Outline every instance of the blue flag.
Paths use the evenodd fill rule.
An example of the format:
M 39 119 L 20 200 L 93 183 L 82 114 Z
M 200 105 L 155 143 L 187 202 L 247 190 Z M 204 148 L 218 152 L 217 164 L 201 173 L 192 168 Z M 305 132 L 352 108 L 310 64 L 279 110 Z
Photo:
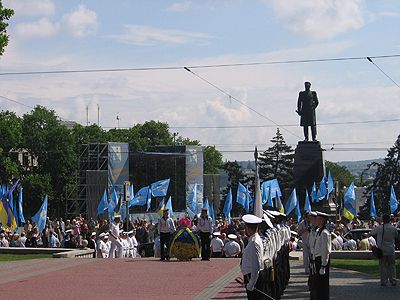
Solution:
M 212 219 L 213 224 L 215 224 L 215 217 L 213 203 L 210 204 L 209 202 L 209 214 Z
M 157 197 L 163 197 L 167 195 L 168 187 L 169 187 L 170 179 L 164 179 L 166 180 L 161 180 L 151 184 L 151 188 L 152 196 Z
M 390 204 L 390 210 L 393 215 L 397 210 L 398 208 L 398 203 L 395 192 L 393 186 L 391 186 Z
M 188 208 L 189 208 L 191 213 L 195 215 L 196 213 L 197 215 L 197 184 L 195 183 L 193 187 L 192 193 L 189 195 L 188 204 Z
M 377 217 L 377 214 L 374 201 L 374 193 L 375 192 L 371 191 L 370 202 L 370 216 L 373 217 Z
M 311 196 L 312 202 L 316 202 L 317 200 L 317 193 L 316 184 L 314 181 L 311 192 Z
M 349 220 L 353 220 L 356 215 L 356 211 L 355 206 L 356 205 L 355 201 L 355 197 L 354 182 L 352 182 L 345 194 L 344 201 L 344 205 L 343 216 Z
M 167 208 L 168 210 L 169 217 L 173 217 L 174 216 L 172 204 L 172 200 L 171 196 L 170 196 L 165 206 L 166 210 Z
M 224 207 L 222 212 L 223 212 L 228 222 L 229 224 L 230 222 L 231 217 L 230 213 L 232 208 L 232 192 L 231 188 L 230 188 L 225 201 Z
M 110 201 L 108 204 L 108 214 L 110 219 L 112 220 L 114 217 L 114 213 L 116 208 L 118 204 L 118 196 L 115 187 L 113 187 L 111 193 L 110 197 Z
M 327 190 L 328 194 L 328 198 L 329 196 L 334 190 L 334 182 L 332 177 L 331 174 L 330 169 L 328 172 L 328 188 Z
M 149 211 L 151 206 L 152 195 L 151 188 L 149 187 L 147 195 L 147 210 L 145 211 Z
M 133 199 L 131 199 L 128 205 L 128 207 L 135 206 L 142 206 L 146 205 L 147 201 L 147 197 L 149 189 L 149 187 L 147 186 L 142 188 L 134 195 Z M 133 194 L 133 186 L 131 189 Z
M 41 207 L 37 213 L 31 218 L 34 223 L 38 226 L 39 232 L 43 231 L 44 227 L 45 228 L 47 216 L 48 198 L 48 196 L 46 195 L 43 202 Z
M 108 200 L 107 193 L 106 189 L 105 189 L 102 196 L 97 208 L 97 216 L 98 216 L 104 213 L 108 208 Z
M 245 210 L 247 213 L 249 210 L 249 204 L 250 202 L 248 198 L 248 192 L 245 186 L 239 182 L 238 185 L 237 195 L 236 202 L 240 204 Z
M 317 195 L 317 202 L 324 200 L 327 194 L 327 190 L 326 185 L 325 178 L 324 176 L 321 180 L 319 187 L 319 189 Z
M 298 204 L 298 199 L 296 193 L 296 189 L 294 188 L 287 202 L 286 201 L 285 213 L 288 215 L 295 209 Z
M 209 211 L 209 204 L 208 197 L 205 197 L 203 204 L 203 208 L 207 209 L 208 213 Z
M 297 222 L 299 223 L 301 219 L 301 217 L 300 204 L 298 200 L 297 203 L 295 210 L 295 213 L 297 217 Z
M 21 223 L 25 223 L 25 219 L 23 213 L 23 204 L 22 206 L 23 200 L 23 189 L 21 186 L 19 193 L 18 202 L 19 218 L 21 222 Z
M 307 189 L 306 188 L 305 202 L 304 207 L 304 211 L 307 212 L 311 212 L 312 210 L 310 202 L 310 199 L 309 194 Z
M 18 218 L 17 205 L 17 201 L 13 201 L 13 193 L 10 194 L 10 199 L 12 200 L 13 206 L 13 214 L 15 218 L 16 223 L 17 227 L 19 223 Z

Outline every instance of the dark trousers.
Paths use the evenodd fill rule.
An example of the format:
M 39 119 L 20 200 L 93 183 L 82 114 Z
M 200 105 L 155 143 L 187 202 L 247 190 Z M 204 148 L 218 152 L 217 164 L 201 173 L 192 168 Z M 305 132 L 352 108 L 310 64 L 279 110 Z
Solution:
M 209 232 L 203 233 L 205 232 L 200 232 L 201 244 L 201 256 L 203 260 L 208 260 L 210 257 L 210 234 Z
M 260 300 L 267 299 L 263 294 L 259 292 L 259 291 L 263 291 L 264 292 L 263 288 L 264 286 L 265 276 L 265 272 L 261 271 L 260 271 L 258 275 L 258 277 L 257 281 L 255 285 L 255 288 L 253 291 L 250 291 L 246 289 L 247 297 L 248 299 L 255 300 Z M 249 282 L 250 278 L 250 274 L 246 274 L 245 276 L 244 274 L 244 283 L 246 284 Z M 256 289 L 260 290 L 258 291 L 255 290 Z
M 311 127 L 311 132 L 313 141 L 314 140 L 316 140 L 316 135 L 317 133 L 316 126 L 303 126 L 304 136 L 307 141 L 309 138 L 308 127 Z
M 222 252 L 212 252 L 212 257 L 215 258 L 222 258 L 223 256 L 222 257 Z
M 329 261 L 325 269 L 325 275 L 319 275 L 319 271 L 321 267 L 321 257 L 316 257 L 315 260 L 315 266 L 316 274 L 312 275 L 312 283 L 310 289 L 311 287 L 310 299 L 314 300 L 329 300 L 329 271 L 330 263 Z
M 170 254 L 170 249 L 171 233 L 160 233 L 160 243 L 161 259 L 164 260 L 165 260 L 165 258 L 169 259 L 170 257 L 169 252 Z M 165 251 L 164 247 L 165 245 L 166 249 Z M 166 250 L 166 254 L 165 252 Z

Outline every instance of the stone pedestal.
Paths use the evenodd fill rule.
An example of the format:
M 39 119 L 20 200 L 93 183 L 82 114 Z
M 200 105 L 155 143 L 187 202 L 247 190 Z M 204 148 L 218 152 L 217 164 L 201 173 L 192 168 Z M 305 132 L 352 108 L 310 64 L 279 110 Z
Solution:
M 314 182 L 316 183 L 318 190 L 320 181 L 325 174 L 325 162 L 323 156 L 323 150 L 319 141 L 311 142 L 302 141 L 298 143 L 295 151 L 293 172 L 296 189 L 300 200 L 302 210 L 304 207 L 305 191 L 306 187 L 311 194 L 311 189 Z M 330 200 L 326 200 L 316 203 L 311 203 L 313 210 L 317 210 L 332 214 L 335 212 L 335 204 Z

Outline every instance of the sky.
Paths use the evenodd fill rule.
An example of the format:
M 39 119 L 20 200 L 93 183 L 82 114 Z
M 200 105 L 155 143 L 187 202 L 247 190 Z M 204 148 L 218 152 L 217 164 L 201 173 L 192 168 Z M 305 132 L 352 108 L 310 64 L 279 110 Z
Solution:
M 122 0 L 116 1 L 94 0 L 89 1 L 33 0 L 3 0 L 3 5 L 16 10 L 8 28 L 10 41 L 5 53 L 0 59 L 0 110 L 13 110 L 20 116 L 30 111 L 33 106 L 40 105 L 53 109 L 64 120 L 73 120 L 83 125 L 87 123 L 86 107 L 89 114 L 89 124 L 97 123 L 98 107 L 100 112 L 100 125 L 105 128 L 127 127 L 150 120 L 166 122 L 181 136 L 198 140 L 204 145 L 215 145 L 227 160 L 251 160 L 255 144 L 262 151 L 271 146 L 270 140 L 279 128 L 287 143 L 294 148 L 303 137 L 296 109 L 298 94 L 304 87 L 305 80 L 312 83 L 311 89 L 317 92 L 320 104 L 317 109 L 318 139 L 325 150 L 325 159 L 332 161 L 349 161 L 385 157 L 387 148 L 392 147 L 400 132 L 400 49 L 400 2 L 396 0 L 379 1 L 361 0 L 270 0 L 134 1 Z M 70 70 L 96 70 L 101 69 L 132 69 L 123 71 L 105 72 L 34 74 L 13 74 L 9 73 Z M 334 58 L 363 58 L 359 59 L 310 62 L 293 62 L 301 60 L 324 60 Z M 371 63 L 364 57 L 373 57 Z M 373 56 L 395 56 L 383 58 Z M 271 62 L 292 62 L 271 64 Z

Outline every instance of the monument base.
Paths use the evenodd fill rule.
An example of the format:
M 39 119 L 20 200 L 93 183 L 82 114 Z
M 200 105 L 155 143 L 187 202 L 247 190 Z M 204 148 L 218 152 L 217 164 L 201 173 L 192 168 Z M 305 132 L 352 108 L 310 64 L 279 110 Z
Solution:
M 305 195 L 306 188 L 311 196 L 311 191 L 314 181 L 318 187 L 320 181 L 325 175 L 325 162 L 323 156 L 323 150 L 319 141 L 300 141 L 295 149 L 293 174 L 294 176 L 294 180 L 297 192 L 303 207 L 304 207 Z M 336 211 L 336 205 L 329 199 L 318 202 L 312 203 L 312 210 L 322 211 L 333 215 Z

